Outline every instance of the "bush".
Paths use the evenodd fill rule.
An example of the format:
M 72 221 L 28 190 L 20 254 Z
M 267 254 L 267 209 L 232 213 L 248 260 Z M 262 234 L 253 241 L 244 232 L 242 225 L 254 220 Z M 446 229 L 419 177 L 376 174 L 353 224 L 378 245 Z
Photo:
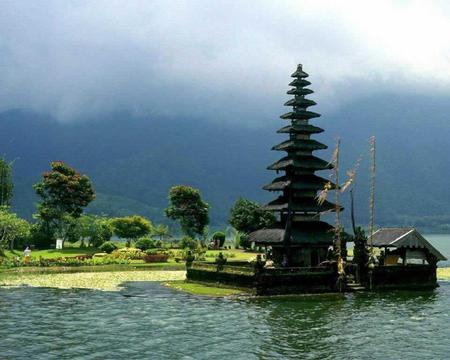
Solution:
M 112 257 L 121 259 L 132 260 L 138 260 L 142 259 L 144 254 L 143 254 L 142 250 L 135 248 L 124 248 L 116 250 L 111 254 Z
M 100 251 L 105 252 L 109 254 L 113 252 L 113 251 L 117 249 L 117 247 L 113 242 L 109 241 L 105 242 L 99 247 L 99 249 Z
M 148 252 L 143 258 L 146 263 L 150 263 L 167 262 L 169 258 L 169 254 L 165 253 L 154 253 Z
M 199 245 L 198 241 L 188 236 L 184 236 L 181 240 L 180 242 L 180 246 L 182 249 L 186 249 L 195 250 Z
M 145 237 L 141 237 L 143 238 L 138 239 L 135 244 L 135 247 L 143 251 L 153 248 L 157 247 L 156 246 L 155 242 L 149 238 Z
M 219 247 L 223 247 L 226 238 L 225 233 L 221 231 L 218 231 L 213 234 L 212 239 L 219 242 Z
M 251 243 L 247 234 L 242 234 L 240 237 L 239 242 L 239 246 L 243 248 L 244 249 L 250 249 L 251 247 Z

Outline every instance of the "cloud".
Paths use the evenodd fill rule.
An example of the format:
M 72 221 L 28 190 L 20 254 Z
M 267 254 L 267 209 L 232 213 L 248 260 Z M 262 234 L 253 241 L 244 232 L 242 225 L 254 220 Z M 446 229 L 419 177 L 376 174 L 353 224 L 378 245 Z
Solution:
M 450 85 L 450 44 L 447 36 L 450 32 L 450 7 L 446 2 L 418 1 L 391 2 L 331 1 L 115 1 L 12 1 L 0 2 L 0 109 L 27 108 L 52 114 L 60 120 L 75 120 L 121 110 L 147 115 L 209 118 L 220 121 L 257 122 L 280 113 L 290 75 L 298 62 L 302 62 L 309 73 L 322 111 L 328 111 L 356 97 L 382 91 L 448 92 Z

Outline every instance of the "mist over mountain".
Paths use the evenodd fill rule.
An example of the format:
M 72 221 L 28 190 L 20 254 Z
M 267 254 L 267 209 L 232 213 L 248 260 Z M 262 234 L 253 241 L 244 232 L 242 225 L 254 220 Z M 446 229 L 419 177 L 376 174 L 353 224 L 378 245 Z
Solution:
M 50 116 L 23 110 L 15 110 L 0 113 L 0 152 L 11 160 L 15 159 L 14 168 L 15 192 L 13 208 L 28 219 L 33 212 L 36 199 L 32 186 L 48 168 L 51 161 L 62 160 L 91 177 L 97 192 L 97 199 L 89 208 L 90 212 L 107 214 L 112 216 L 138 213 L 148 216 L 155 222 L 164 222 L 163 210 L 167 205 L 167 192 L 172 185 L 185 184 L 199 188 L 204 198 L 211 206 L 212 227 L 226 224 L 229 209 L 240 195 L 263 203 L 276 196 L 260 189 L 275 176 L 275 172 L 266 170 L 266 166 L 284 154 L 279 152 L 269 151 L 271 147 L 285 138 L 276 132 L 285 122 L 276 118 L 259 118 L 256 110 L 254 122 L 258 127 L 191 118 L 138 117 L 125 112 L 93 119 L 68 123 L 58 122 Z M 356 186 L 356 206 L 358 222 L 363 223 L 367 221 L 368 136 L 377 136 L 377 201 L 376 222 L 380 225 L 414 225 L 443 230 L 450 222 L 450 197 L 447 186 L 450 170 L 449 147 L 450 125 L 449 118 L 450 104 L 446 98 L 411 94 L 384 94 L 359 99 L 332 113 L 328 112 L 314 122 L 326 131 L 315 138 L 330 146 L 328 150 L 316 152 L 318 156 L 328 159 L 338 135 L 342 141 L 343 173 L 362 155 Z M 344 193 L 343 202 L 347 202 L 348 195 Z M 349 217 L 348 205 L 345 217 Z

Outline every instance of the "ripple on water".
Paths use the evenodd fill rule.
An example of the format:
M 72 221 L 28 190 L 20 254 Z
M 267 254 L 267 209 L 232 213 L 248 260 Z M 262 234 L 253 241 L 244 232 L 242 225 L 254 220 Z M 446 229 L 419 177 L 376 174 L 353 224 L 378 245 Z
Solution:
M 87 290 L 68 290 L 41 288 L 0 288 L 0 337 L 2 341 L 1 359 L 186 359 L 355 359 L 446 359 L 450 352 L 448 319 L 450 306 L 450 286 L 445 284 L 435 291 L 419 293 L 401 292 L 366 294 L 352 294 L 344 296 L 305 296 L 296 298 L 235 300 L 199 297 L 181 293 L 165 288 L 156 283 L 128 283 L 121 292 L 106 292 Z

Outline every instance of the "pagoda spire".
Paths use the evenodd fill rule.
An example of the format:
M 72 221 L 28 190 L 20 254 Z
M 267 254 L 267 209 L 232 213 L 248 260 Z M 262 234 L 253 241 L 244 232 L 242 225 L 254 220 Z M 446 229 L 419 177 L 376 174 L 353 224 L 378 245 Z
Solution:
M 285 151 L 286 155 L 268 167 L 267 169 L 285 173 L 281 176 L 276 178 L 269 184 L 265 185 L 263 189 L 282 193 L 279 197 L 265 205 L 265 210 L 279 212 L 280 222 L 279 226 L 286 229 L 291 226 L 296 227 L 308 224 L 308 226 L 323 224 L 319 219 L 322 212 L 332 211 L 336 209 L 335 204 L 326 201 L 318 203 L 316 197 L 319 190 L 323 189 L 324 185 L 331 182 L 327 179 L 316 175 L 316 171 L 332 169 L 334 165 L 312 154 L 314 151 L 328 148 L 325 144 L 311 138 L 312 135 L 323 132 L 321 128 L 309 123 L 321 115 L 308 109 L 317 103 L 305 97 L 313 93 L 312 89 L 306 88 L 312 83 L 305 79 L 309 76 L 304 70 L 300 63 L 296 70 L 291 76 L 294 80 L 290 82 L 291 89 L 286 93 L 294 96 L 283 105 L 293 108 L 279 117 L 289 123 L 277 131 L 281 134 L 288 134 L 288 139 L 272 147 L 273 151 Z M 331 183 L 332 188 L 336 187 Z

